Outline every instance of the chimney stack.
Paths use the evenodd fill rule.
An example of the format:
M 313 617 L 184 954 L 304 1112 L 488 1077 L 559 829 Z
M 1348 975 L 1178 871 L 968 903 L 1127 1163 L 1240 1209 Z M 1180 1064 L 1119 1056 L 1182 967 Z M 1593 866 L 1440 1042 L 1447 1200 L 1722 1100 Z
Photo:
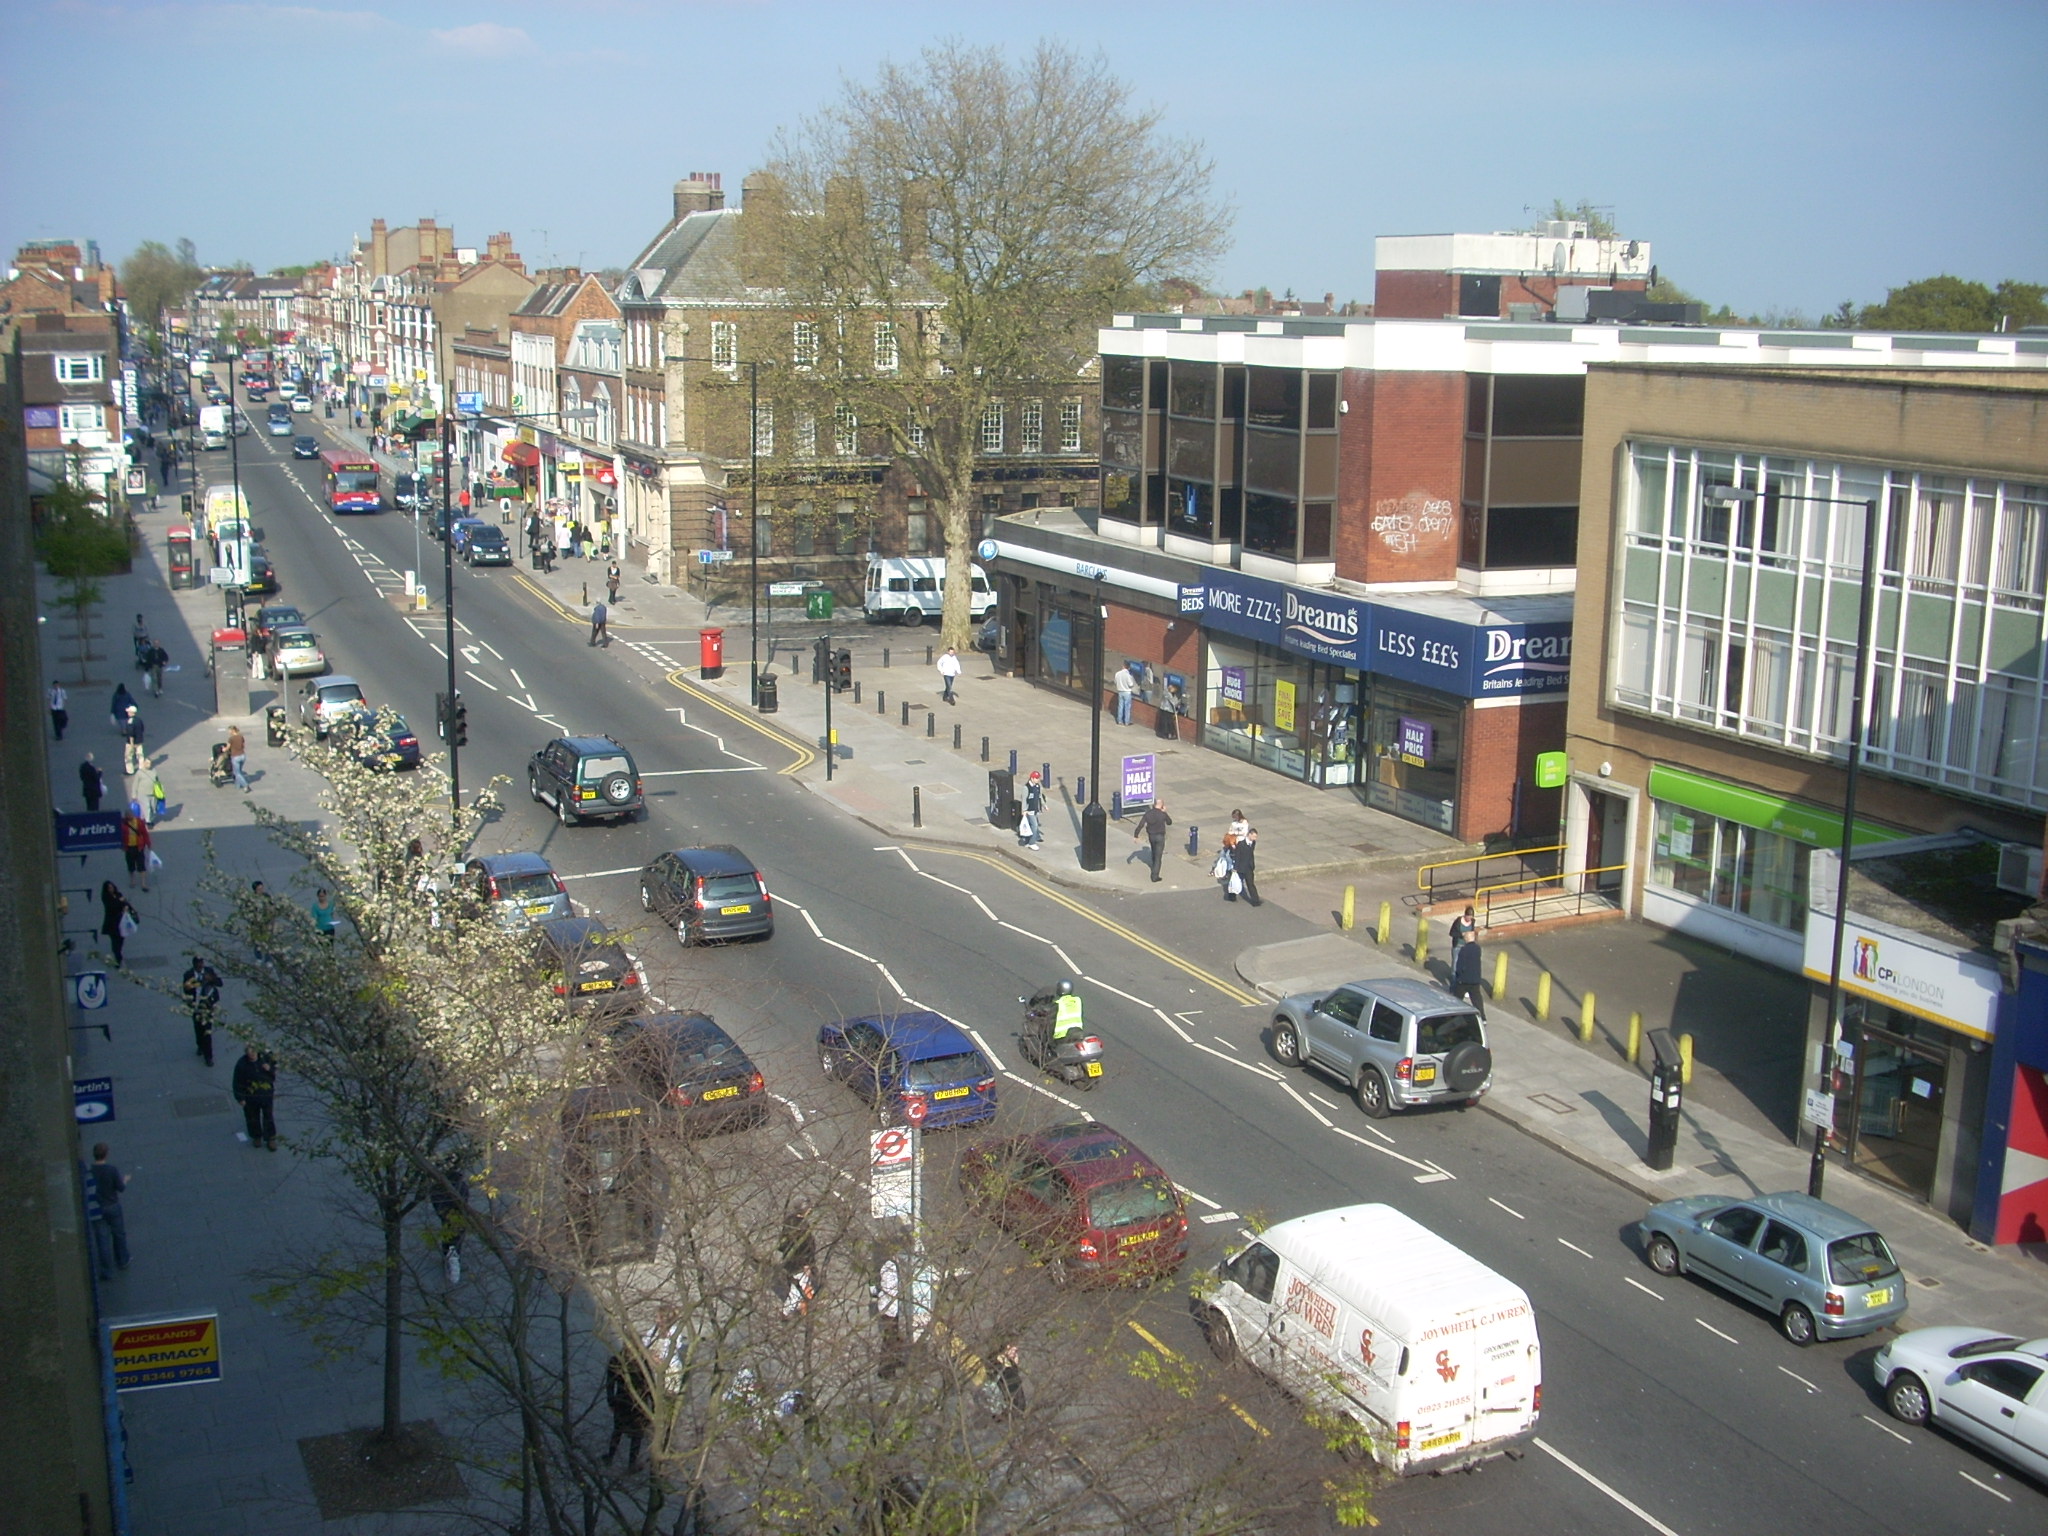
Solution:
M 386 219 L 374 218 L 371 231 L 370 270 L 372 276 L 384 276 L 389 274 L 388 259 L 388 229 Z
M 690 172 L 673 190 L 675 221 L 679 222 L 691 213 L 717 211 L 724 207 L 724 196 L 721 185 L 721 173 Z

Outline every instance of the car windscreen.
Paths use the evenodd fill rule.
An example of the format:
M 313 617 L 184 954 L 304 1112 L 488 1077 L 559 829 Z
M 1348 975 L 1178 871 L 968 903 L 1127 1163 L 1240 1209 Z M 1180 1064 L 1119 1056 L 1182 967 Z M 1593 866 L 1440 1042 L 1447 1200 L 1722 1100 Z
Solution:
M 759 889 L 752 874 L 707 876 L 703 881 L 703 899 L 706 904 L 731 903 L 755 900 L 759 894 Z
M 1882 1238 L 1873 1231 L 1832 1241 L 1827 1248 L 1830 1281 L 1836 1285 L 1855 1285 L 1881 1280 L 1897 1273 L 1898 1268 Z
M 1418 1055 L 1441 1055 L 1464 1043 L 1484 1043 L 1478 1018 L 1471 1012 L 1459 1012 L 1427 1016 L 1418 1019 L 1416 1050 Z
M 600 756 L 592 756 L 581 759 L 578 766 L 578 780 L 585 783 L 597 783 L 613 772 L 631 773 L 631 764 L 623 754 L 609 754 Z
M 919 1059 L 906 1063 L 902 1085 L 913 1090 L 950 1085 L 992 1075 L 987 1062 L 977 1051 Z
M 351 684 L 343 687 L 324 687 L 319 691 L 318 698 L 321 707 L 327 709 L 337 709 L 350 704 L 367 702 L 360 686 Z
M 1174 1191 L 1167 1180 L 1157 1177 L 1144 1177 L 1101 1186 L 1089 1195 L 1090 1224 L 1099 1229 L 1110 1229 L 1154 1221 L 1174 1214 L 1177 1208 Z
M 335 480 L 336 489 L 344 491 L 371 491 L 376 489 L 378 474 L 368 471 L 344 471 L 336 473 Z
M 554 876 L 545 870 L 496 876 L 497 895 L 500 899 L 521 900 L 545 897 L 552 898 L 556 893 Z
M 471 530 L 468 536 L 470 542 L 481 545 L 499 545 L 505 542 L 503 531 L 495 526 L 483 526 Z

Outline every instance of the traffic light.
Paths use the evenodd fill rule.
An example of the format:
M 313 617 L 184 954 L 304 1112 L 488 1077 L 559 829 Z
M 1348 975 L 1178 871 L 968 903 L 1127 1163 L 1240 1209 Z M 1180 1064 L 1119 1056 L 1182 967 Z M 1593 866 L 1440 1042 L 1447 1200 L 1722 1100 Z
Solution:
M 449 735 L 450 715 L 447 693 L 437 691 L 435 695 L 434 715 L 437 733 L 441 740 L 447 740 Z
M 193 510 L 193 495 L 190 491 L 181 493 L 181 515 L 189 519 Z
M 454 746 L 459 747 L 466 745 L 468 740 L 467 727 L 467 706 L 458 697 L 452 712 L 452 742 Z
M 853 684 L 851 651 L 845 648 L 839 648 L 830 653 L 829 684 L 834 693 L 851 691 Z

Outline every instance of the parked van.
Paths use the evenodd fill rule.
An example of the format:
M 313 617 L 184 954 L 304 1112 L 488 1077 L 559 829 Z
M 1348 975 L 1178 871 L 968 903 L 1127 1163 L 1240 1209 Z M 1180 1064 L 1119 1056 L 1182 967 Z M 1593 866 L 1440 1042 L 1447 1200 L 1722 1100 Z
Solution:
M 1522 1289 L 1389 1205 L 1361 1204 L 1298 1217 L 1272 1226 L 1218 1267 L 1216 1286 L 1197 1296 L 1192 1306 L 1215 1354 L 1226 1362 L 1242 1359 L 1305 1403 L 1352 1418 L 1370 1435 L 1378 1462 L 1397 1474 L 1442 1471 L 1500 1455 L 1535 1433 L 1541 1404 L 1541 1355 L 1533 1309 Z
M 867 570 L 864 609 L 869 622 L 895 621 L 914 628 L 928 617 L 937 618 L 942 610 L 946 560 L 942 557 L 870 557 Z M 971 565 L 970 617 L 979 621 L 996 607 L 997 598 L 981 568 Z
M 210 404 L 200 407 L 198 423 L 201 445 L 204 449 L 219 449 L 227 446 L 230 424 L 230 407 Z

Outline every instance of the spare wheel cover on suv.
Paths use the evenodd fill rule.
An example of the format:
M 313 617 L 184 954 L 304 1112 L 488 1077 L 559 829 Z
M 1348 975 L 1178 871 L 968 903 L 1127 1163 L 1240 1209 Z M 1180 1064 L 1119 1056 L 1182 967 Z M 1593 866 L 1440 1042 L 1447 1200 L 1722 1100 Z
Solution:
M 1491 1069 L 1491 1055 L 1487 1047 L 1474 1041 L 1465 1041 L 1454 1047 L 1445 1059 L 1444 1081 L 1452 1091 L 1461 1092 L 1476 1090 L 1486 1081 Z
M 606 776 L 601 783 L 601 794 L 606 801 L 614 805 L 624 805 L 633 795 L 633 782 L 631 776 L 622 771 L 614 771 Z

